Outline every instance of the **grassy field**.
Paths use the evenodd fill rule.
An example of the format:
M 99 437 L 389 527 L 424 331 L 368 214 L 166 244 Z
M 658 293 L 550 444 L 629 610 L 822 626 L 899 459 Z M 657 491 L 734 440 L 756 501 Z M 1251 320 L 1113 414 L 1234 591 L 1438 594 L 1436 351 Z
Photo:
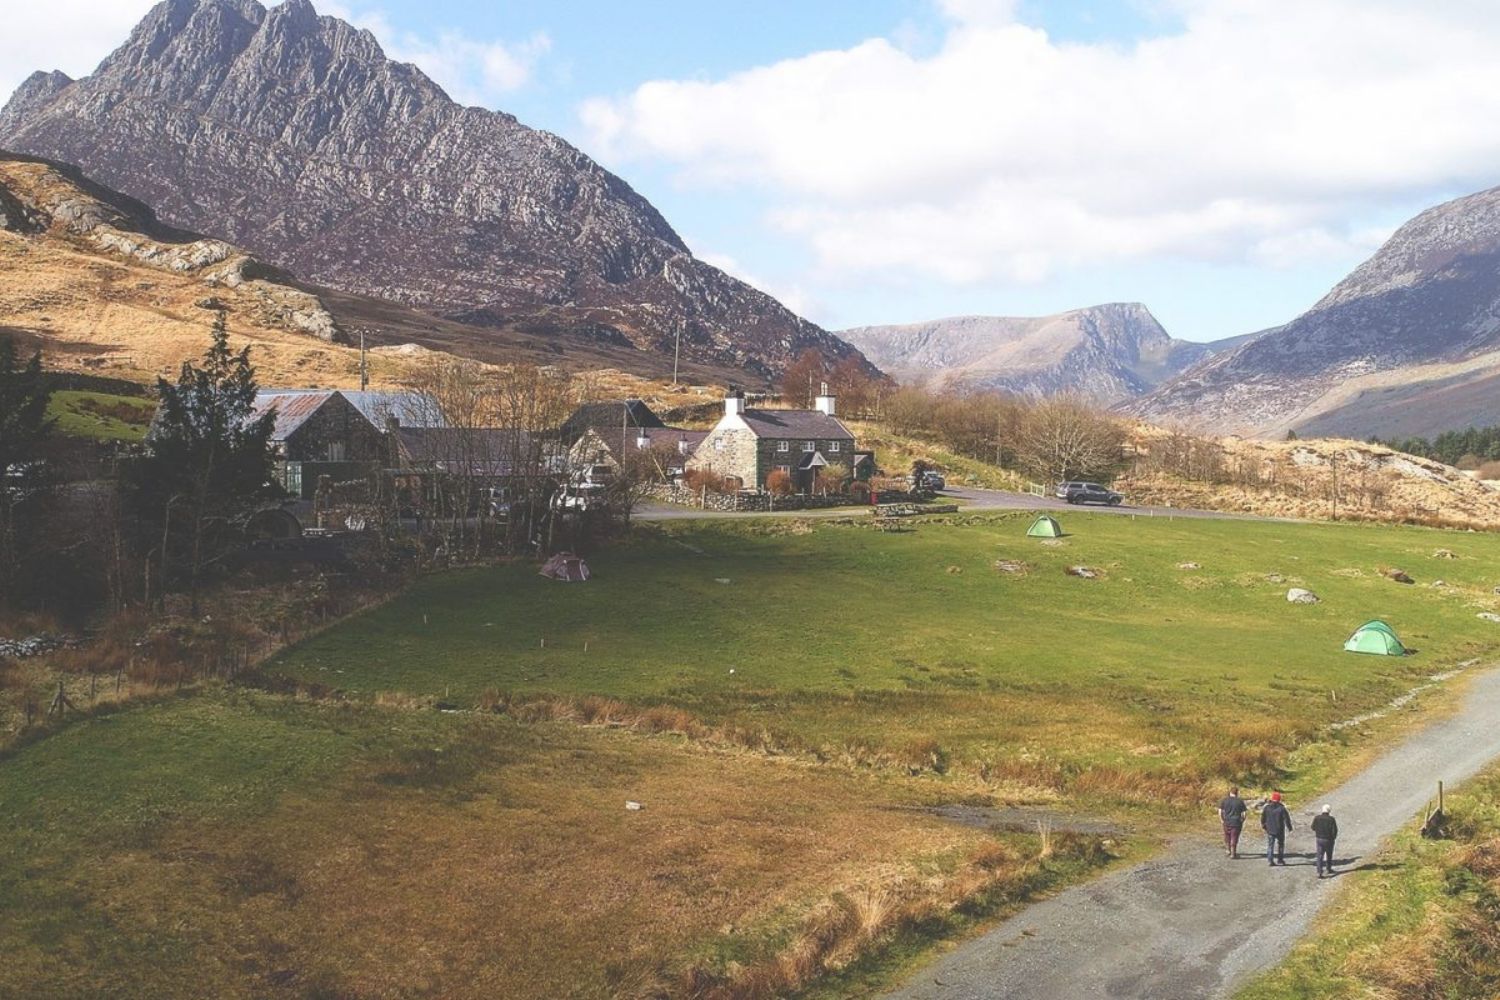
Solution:
M 690 748 L 671 738 L 644 739 L 556 724 L 524 725 L 503 718 L 291 701 L 255 693 L 222 691 L 95 716 L 0 759 L 0 863 L 0 996 L 294 997 L 629 997 L 754 974 L 771 983 L 790 960 L 823 962 L 895 927 L 891 914 L 941 915 L 959 896 L 1035 891 L 1105 858 L 1056 850 L 1045 860 L 1035 837 L 992 835 L 939 821 L 922 812 L 924 790 L 886 776 Z
M 808 752 L 820 758 L 938 770 L 1015 801 L 1071 796 L 1115 804 L 1197 805 L 1222 778 L 1260 786 L 1320 781 L 1331 754 L 1292 755 L 1325 725 L 1387 702 L 1426 676 L 1493 650 L 1500 628 L 1475 616 L 1493 606 L 1500 537 L 1398 528 L 1153 519 L 1078 514 L 1064 518 L 1071 535 L 1055 546 L 1024 537 L 1025 517 L 962 518 L 899 535 L 879 534 L 859 522 L 680 523 L 641 531 L 632 542 L 598 553 L 587 585 L 565 585 L 539 578 L 527 564 L 433 576 L 376 613 L 354 618 L 283 654 L 270 668 L 365 698 L 396 690 L 469 705 L 577 704 L 590 698 L 619 699 L 621 712 L 668 705 L 735 741 Z M 1391 621 L 1417 655 L 1382 659 L 1345 653 L 1340 643 L 1355 626 L 1375 616 Z M 1310 586 L 1324 601 L 1295 607 L 1284 600 L 1289 585 Z M 1408 570 L 1419 583 L 1403 586 L 1380 575 L 1391 565 Z M 1080 563 L 1100 572 L 1092 581 L 1064 573 Z M 1019 573 L 999 571 L 997 559 L 1019 563 Z
M 79 390 L 60 390 L 52 393 L 47 414 L 56 420 L 57 431 L 65 436 L 105 441 L 139 442 L 143 440 L 155 410 L 155 403 L 150 399 Z
M 1387 860 L 1395 865 L 1372 871 L 1342 891 L 1330 908 L 1328 921 L 1278 968 L 1241 991 L 1237 1000 L 1354 1000 L 1362 998 L 1413 1000 L 1489 1000 L 1500 995 L 1500 771 L 1497 767 L 1444 802 L 1452 818 L 1452 840 L 1426 841 L 1410 830 L 1400 835 Z
M 295 678 L 303 696 L 214 687 L 98 712 L 0 754 L 0 995 L 230 996 L 683 997 L 718 1000 L 869 995 L 947 940 L 1026 900 L 1145 848 L 1144 839 L 985 832 L 936 819 L 927 805 L 1037 803 L 1174 825 L 1199 820 L 1225 777 L 1303 794 L 1373 743 L 1359 727 L 1331 735 L 1325 725 L 1382 705 L 1430 675 L 1491 652 L 1500 628 L 1475 616 L 1494 608 L 1499 537 L 1386 527 L 1151 519 L 1069 512 L 1060 544 L 1025 538 L 1026 516 L 954 516 L 886 535 L 859 518 L 681 522 L 639 526 L 630 539 L 592 556 L 593 580 L 576 586 L 543 580 L 529 563 L 444 573 L 294 646 L 264 668 L 267 689 Z M 1340 643 L 1355 624 L 1381 616 L 1419 652 L 1401 660 L 1344 654 Z M 1284 601 L 1288 585 L 1310 586 L 1324 601 L 1304 608 Z M 1419 581 L 1398 585 L 1379 572 L 1394 565 Z

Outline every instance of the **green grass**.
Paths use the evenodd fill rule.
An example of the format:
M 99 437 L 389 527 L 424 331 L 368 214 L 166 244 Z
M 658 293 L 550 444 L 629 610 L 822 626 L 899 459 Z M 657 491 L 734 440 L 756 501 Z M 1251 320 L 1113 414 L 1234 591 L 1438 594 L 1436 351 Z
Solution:
M 1409 828 L 1382 857 L 1394 866 L 1371 871 L 1342 892 L 1328 909 L 1329 918 L 1276 969 L 1254 981 L 1237 995 L 1237 1000 L 1352 1000 L 1371 997 L 1399 997 L 1405 1000 L 1488 1000 L 1500 994 L 1500 768 L 1493 768 L 1457 793 L 1450 794 L 1445 804 L 1453 822 L 1453 840 L 1426 841 Z
M 1281 760 L 1320 726 L 1384 703 L 1430 674 L 1493 650 L 1500 630 L 1474 616 L 1492 606 L 1500 537 L 1391 527 L 1152 519 L 1075 513 L 1062 519 L 1070 537 L 1056 547 L 1023 537 L 1026 516 L 944 524 L 924 521 L 913 534 L 886 536 L 854 522 L 681 523 L 648 529 L 592 558 L 593 580 L 571 586 L 543 579 L 527 563 L 432 576 L 378 611 L 352 619 L 285 653 L 270 668 L 364 697 L 397 690 L 472 703 L 485 691 L 606 697 L 684 708 L 713 724 L 755 729 L 826 754 L 901 755 L 916 743 L 937 741 L 943 758 L 962 771 L 1045 792 L 1073 786 L 1117 798 L 1192 797 L 1198 783 L 1219 777 L 1293 781 L 1254 747 Z M 1376 616 L 1390 621 L 1417 655 L 1400 659 L 1344 654 L 1340 644 L 1356 625 Z M 1291 606 L 1283 598 L 1289 585 L 1309 586 L 1324 599 L 1317 607 Z M 1399 586 L 1376 572 L 1389 564 L 1408 569 L 1419 585 Z M 997 558 L 1025 560 L 1031 571 L 1015 576 L 992 568 Z M 1104 578 L 1084 581 L 1063 573 L 1073 563 L 1099 568 Z M 1439 546 L 1458 552 L 1455 562 L 1432 558 Z M 1148 778 L 1134 790 L 1105 786 Z M 1449 587 L 1426 586 L 1440 574 Z
M 143 440 L 155 410 L 154 402 L 148 399 L 81 390 L 59 390 L 52 393 L 47 414 L 56 419 L 58 432 L 66 436 L 105 441 L 139 442 Z

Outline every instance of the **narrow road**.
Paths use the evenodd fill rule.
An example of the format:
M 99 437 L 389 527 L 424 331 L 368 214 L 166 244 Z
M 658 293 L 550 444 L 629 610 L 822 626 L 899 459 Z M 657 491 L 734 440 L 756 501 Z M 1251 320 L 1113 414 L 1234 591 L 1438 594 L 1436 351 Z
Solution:
M 962 511 L 969 512 L 992 510 L 1085 511 L 1121 515 L 1221 519 L 1266 520 L 1249 515 L 1181 508 L 1121 506 L 1109 507 L 1096 505 L 1074 506 L 1053 497 L 967 487 L 953 487 L 937 495 L 936 502 L 954 501 L 960 503 Z M 767 512 L 723 512 L 702 510 L 656 502 L 647 502 L 640 506 L 633 517 L 643 520 L 701 519 L 705 518 L 746 519 L 773 517 L 802 517 L 845 516 L 860 512 L 862 508 L 852 507 L 818 510 L 794 510 Z
M 889 997 L 905 1000 L 1136 998 L 1196 1000 L 1225 994 L 1280 960 L 1309 929 L 1316 913 L 1341 881 L 1377 864 L 1381 840 L 1411 821 L 1433 795 L 1439 778 L 1452 783 L 1470 776 L 1500 755 L 1500 669 L 1490 669 L 1472 681 L 1459 714 L 1427 726 L 1340 788 L 1315 802 L 1291 803 L 1296 827 L 1288 839 L 1287 867 L 1271 869 L 1255 851 L 1265 849 L 1255 816 L 1249 817 L 1239 861 L 1229 861 L 1218 844 L 1216 821 L 1205 819 L 1213 834 L 1177 842 L 1161 857 L 1029 907 L 994 930 L 937 960 Z M 1340 828 L 1335 861 L 1344 873 L 1334 880 L 1316 880 L 1308 822 L 1323 802 L 1331 803 Z

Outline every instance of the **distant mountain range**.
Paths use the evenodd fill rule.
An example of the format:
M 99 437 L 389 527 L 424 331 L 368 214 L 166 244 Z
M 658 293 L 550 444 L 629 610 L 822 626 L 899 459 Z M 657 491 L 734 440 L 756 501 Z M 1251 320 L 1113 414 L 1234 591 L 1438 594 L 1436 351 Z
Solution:
M 680 336 L 684 358 L 769 377 L 809 347 L 831 360 L 858 356 L 855 350 L 770 297 L 696 258 L 656 209 L 621 180 L 555 135 L 528 128 L 509 115 L 456 104 L 415 66 L 390 61 L 371 34 L 316 12 L 309 0 L 289 0 L 269 10 L 252 0 L 163 0 L 92 75 L 76 81 L 57 71 L 31 75 L 0 112 L 0 147 L 78 165 L 92 178 L 150 205 L 165 222 L 224 239 L 313 284 L 434 313 L 473 327 L 472 345 L 482 350 L 492 327 L 554 339 L 559 350 L 578 338 L 668 357 Z
M 1131 411 L 1149 420 L 1260 435 L 1285 434 L 1399 437 L 1434 434 L 1451 428 L 1500 424 L 1500 187 L 1438 205 L 1407 222 L 1368 260 L 1337 285 L 1305 314 L 1234 349 L 1214 356 L 1133 404 Z
M 1232 343 L 1204 344 L 1173 340 L 1144 305 L 1137 303 L 1112 303 L 1036 318 L 964 316 L 906 325 L 861 327 L 842 331 L 840 335 L 863 351 L 870 360 L 901 382 L 997 389 L 1031 397 L 1075 394 L 1108 406 L 1132 400 Z

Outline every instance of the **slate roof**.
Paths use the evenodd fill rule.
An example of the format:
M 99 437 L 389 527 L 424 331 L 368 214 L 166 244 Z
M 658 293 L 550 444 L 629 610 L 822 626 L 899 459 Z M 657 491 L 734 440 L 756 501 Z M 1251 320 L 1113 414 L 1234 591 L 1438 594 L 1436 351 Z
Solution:
M 359 410 L 378 429 L 385 430 L 388 416 L 395 416 L 403 427 L 434 428 L 444 426 L 444 422 L 436 406 L 418 393 L 384 390 L 339 390 L 340 394 Z
M 571 445 L 581 438 L 587 429 L 597 429 L 602 435 L 610 429 L 619 430 L 622 426 L 637 429 L 664 428 L 664 423 L 641 399 L 630 399 L 621 401 L 581 404 L 562 424 L 561 431 L 565 443 Z
M 556 472 L 561 464 L 555 441 L 551 436 L 501 428 L 481 429 L 465 432 L 436 427 L 420 428 L 402 427 L 396 430 L 398 446 L 403 459 L 413 465 L 426 466 L 451 472 L 465 472 L 472 475 L 507 476 L 513 474 L 515 458 L 525 456 L 524 471 Z
M 752 432 L 761 438 L 854 440 L 854 435 L 837 418 L 816 410 L 785 410 L 747 409 L 740 415 Z

